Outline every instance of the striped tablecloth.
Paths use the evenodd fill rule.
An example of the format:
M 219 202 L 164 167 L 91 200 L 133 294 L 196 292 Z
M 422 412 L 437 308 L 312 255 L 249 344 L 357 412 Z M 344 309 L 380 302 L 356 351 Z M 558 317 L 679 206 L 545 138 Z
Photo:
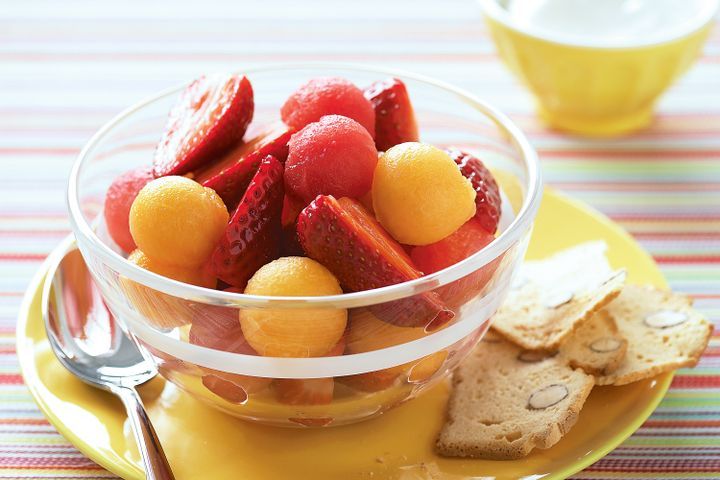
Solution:
M 625 227 L 656 259 L 674 289 L 693 295 L 698 308 L 720 323 L 720 29 L 716 29 L 696 66 L 662 99 L 656 120 L 650 129 L 623 140 L 603 141 L 576 140 L 546 129 L 533 116 L 530 97 L 500 63 L 481 20 L 476 1 L 407 1 L 365 0 L 361 2 L 303 1 L 238 2 L 213 0 L 199 2 L 145 1 L 101 2 L 0 0 L 0 303 L 0 478 L 113 478 L 74 449 L 41 415 L 24 387 L 15 355 L 14 330 L 19 304 L 28 282 L 42 261 L 69 229 L 64 201 L 65 178 L 81 146 L 99 126 L 123 108 L 156 91 L 204 72 L 288 61 L 317 60 L 371 63 L 405 69 L 445 79 L 492 101 L 522 126 L 540 153 L 547 183 L 597 208 Z M 580 474 L 576 478 L 719 478 L 720 469 L 720 338 L 717 332 L 697 369 L 679 371 L 669 393 L 653 416 L 618 449 Z

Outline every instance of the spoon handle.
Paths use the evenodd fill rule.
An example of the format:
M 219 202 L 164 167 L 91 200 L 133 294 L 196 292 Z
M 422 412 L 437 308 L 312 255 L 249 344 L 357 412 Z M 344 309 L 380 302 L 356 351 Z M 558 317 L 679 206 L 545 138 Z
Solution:
M 131 387 L 117 387 L 112 390 L 121 400 L 125 407 L 133 429 L 140 452 L 144 463 L 147 480 L 171 480 L 175 479 L 159 440 L 136 390 Z

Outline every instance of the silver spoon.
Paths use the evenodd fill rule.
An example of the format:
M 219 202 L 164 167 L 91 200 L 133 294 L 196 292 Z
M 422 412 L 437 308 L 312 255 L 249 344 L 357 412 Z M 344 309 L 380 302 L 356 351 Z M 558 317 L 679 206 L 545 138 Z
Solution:
M 113 393 L 120 398 L 128 414 L 145 467 L 147 480 L 175 480 L 153 427 L 135 388 L 157 376 L 157 369 L 141 352 L 135 343 L 119 327 L 104 303 L 74 240 L 64 252 L 60 252 L 51 265 L 45 281 L 42 300 L 43 316 L 49 342 L 54 353 L 65 368 L 86 383 Z

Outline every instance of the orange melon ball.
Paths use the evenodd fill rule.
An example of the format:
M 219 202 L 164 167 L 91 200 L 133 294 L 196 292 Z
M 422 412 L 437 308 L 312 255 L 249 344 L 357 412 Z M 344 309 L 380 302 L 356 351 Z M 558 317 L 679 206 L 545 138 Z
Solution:
M 132 236 L 139 249 L 146 253 L 150 258 L 165 265 L 196 266 L 202 264 L 208 259 L 215 248 L 228 223 L 229 214 L 222 200 L 213 190 L 185 177 L 177 176 L 168 176 L 155 179 L 140 190 L 131 207 L 129 223 Z
M 325 355 L 333 349 L 343 335 L 347 322 L 347 309 L 246 309 L 240 311 L 239 317 L 242 330 L 247 341 L 260 355 L 282 357 L 316 357 Z M 267 264 L 258 270 L 248 282 L 245 293 L 255 295 L 280 296 L 320 296 L 341 294 L 342 291 L 337 280 L 329 270 L 319 263 L 306 257 L 283 257 Z
M 349 327 L 346 339 L 346 352 L 350 354 L 367 352 L 390 347 L 422 338 L 428 335 L 422 327 L 399 327 L 380 320 L 367 309 L 354 309 L 350 312 Z M 377 390 L 376 386 L 386 387 L 399 376 L 405 374 L 410 382 L 422 382 L 433 376 L 441 367 L 447 356 L 447 351 L 442 350 L 417 360 L 386 369 L 359 375 L 354 384 L 364 390 L 373 391 Z
M 415 142 L 407 142 L 392 147 L 379 157 L 375 171 L 372 189 L 373 208 L 379 222 L 398 242 L 409 245 L 425 245 L 439 241 L 454 232 L 475 214 L 475 201 L 476 193 L 469 180 L 465 178 L 449 154 L 433 146 Z
M 171 265 L 167 265 L 152 259 L 139 249 L 135 249 L 128 258 L 129 261 L 144 269 L 165 277 L 185 283 L 208 288 L 215 288 L 217 280 L 211 269 L 205 265 L 188 267 L 184 266 Z
M 129 301 L 133 304 L 137 311 L 145 317 L 151 325 L 161 329 L 173 328 L 190 323 L 194 315 L 192 303 L 180 298 L 166 294 L 121 276 L 120 281 L 121 287 Z M 215 288 L 217 279 L 207 266 L 189 267 L 168 266 L 151 259 L 141 251 L 136 249 L 128 258 L 129 261 L 149 271 L 178 281 L 208 288 Z

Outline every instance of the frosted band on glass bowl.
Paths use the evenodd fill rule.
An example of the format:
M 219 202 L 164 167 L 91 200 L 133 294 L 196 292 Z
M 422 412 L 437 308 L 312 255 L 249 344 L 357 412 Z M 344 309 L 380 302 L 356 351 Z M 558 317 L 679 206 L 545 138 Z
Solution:
M 473 304 L 474 315 L 425 337 L 383 349 L 368 352 L 329 357 L 295 358 L 267 357 L 232 353 L 198 346 L 174 339 L 150 327 L 139 313 L 130 310 L 127 305 L 109 305 L 113 312 L 131 325 L 130 329 L 135 336 L 144 343 L 165 353 L 200 366 L 226 372 L 259 377 L 308 379 L 352 375 L 385 369 L 420 359 L 444 349 L 466 338 L 485 323 L 503 301 L 508 290 L 504 287 L 510 284 L 516 269 L 508 268 L 503 273 L 492 292 Z
M 84 162 L 89 162 L 114 131 L 133 123 L 152 102 L 171 102 L 185 85 L 168 90 L 126 110 L 98 131 L 83 149 L 71 172 L 67 199 L 77 243 L 88 263 L 111 309 L 129 328 L 136 337 L 149 346 L 179 359 L 216 370 L 256 376 L 283 378 L 308 378 L 357 374 L 390 367 L 415 360 L 457 343 L 479 328 L 502 301 L 513 271 L 524 253 L 533 221 L 540 203 L 542 186 L 537 155 L 523 134 L 506 116 L 469 93 L 447 84 L 422 76 L 392 70 L 354 65 L 312 63 L 247 69 L 244 74 L 292 75 L 295 70 L 310 70 L 325 69 L 336 74 L 380 75 L 397 76 L 422 87 L 441 90 L 477 114 L 513 149 L 511 171 L 520 172 L 520 186 L 525 197 L 514 219 L 503 218 L 503 232 L 481 251 L 454 265 L 438 272 L 415 280 L 373 290 L 323 297 L 278 297 L 256 296 L 211 290 L 174 281 L 135 266 L 102 242 L 81 212 L 79 183 Z M 185 342 L 177 338 L 177 332 L 164 333 L 149 326 L 118 292 L 110 277 L 118 275 L 162 293 L 199 303 L 238 308 L 300 309 L 305 308 L 353 308 L 393 301 L 440 287 L 472 274 L 505 254 L 507 269 L 498 271 L 490 291 L 461 309 L 471 308 L 480 312 L 471 316 L 469 310 L 453 325 L 420 339 L 380 350 L 338 357 L 304 358 L 279 358 L 244 355 L 207 348 Z
M 495 281 L 491 293 L 472 303 L 473 315 L 444 329 L 422 338 L 390 347 L 369 352 L 330 357 L 298 358 L 265 357 L 237 354 L 193 345 L 185 342 L 179 342 L 149 326 L 140 313 L 131 310 L 126 303 L 111 307 L 123 321 L 133 324 L 130 329 L 139 340 L 155 349 L 206 368 L 245 375 L 275 378 L 319 378 L 360 374 L 390 368 L 420 359 L 446 348 L 464 339 L 483 325 L 501 304 L 518 269 L 509 266 Z M 514 215 L 503 214 L 500 223 L 507 225 L 513 221 Z M 520 248 L 524 253 L 529 237 L 529 231 L 528 236 L 513 248 Z M 511 211 L 506 195 L 501 191 L 505 212 Z M 521 262 L 523 256 L 517 256 L 516 261 Z M 107 299 L 116 297 L 108 295 Z
M 243 375 L 276 378 L 319 378 L 359 374 L 390 368 L 420 359 L 461 341 L 484 324 L 500 305 L 518 269 L 510 265 L 494 282 L 491 293 L 472 303 L 473 315 L 431 335 L 394 346 L 369 352 L 330 357 L 295 358 L 266 357 L 233 353 L 194 345 L 177 339 L 150 327 L 143 315 L 116 296 L 107 291 L 113 285 L 103 283 L 101 275 L 94 275 L 97 284 L 103 292 L 104 300 L 117 319 L 131 326 L 127 330 L 144 344 L 164 353 L 206 368 Z M 505 228 L 514 221 L 511 205 L 505 193 L 501 190 L 503 212 L 499 224 L 500 229 Z M 525 250 L 529 232 L 528 236 L 513 248 Z M 522 256 L 517 256 L 516 262 L 522 261 Z

